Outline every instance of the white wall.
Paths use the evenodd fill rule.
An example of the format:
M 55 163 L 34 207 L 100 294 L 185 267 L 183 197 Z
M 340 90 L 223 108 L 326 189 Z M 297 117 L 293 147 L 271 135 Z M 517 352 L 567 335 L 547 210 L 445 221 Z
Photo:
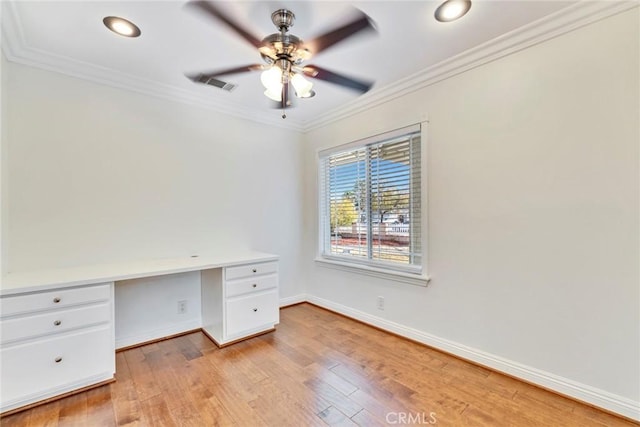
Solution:
M 8 234 L 8 209 L 9 203 L 7 195 L 8 191 L 8 157 L 7 144 L 0 143 L 0 277 L 5 274 L 7 259 L 7 243 L 5 239 Z M 6 140 L 7 120 L 7 98 L 5 88 L 7 84 L 7 73 L 4 71 L 6 67 L 6 59 L 3 52 L 0 52 L 0 140 Z
M 280 282 L 282 299 L 299 294 L 299 264 L 301 233 L 301 146 L 299 133 L 255 123 L 199 108 L 129 92 L 42 70 L 7 62 L 3 68 L 7 112 L 3 110 L 3 154 L 7 149 L 11 154 L 7 174 L 10 184 L 2 196 L 4 202 L 11 200 L 8 209 L 10 221 L 3 217 L 3 242 L 8 248 L 7 271 L 14 271 L 185 255 L 239 249 L 251 249 L 280 255 Z M 153 311 L 139 310 L 138 323 L 127 326 L 117 338 L 139 334 L 145 325 L 161 324 L 175 315 L 175 300 Z M 146 284 L 141 281 L 133 292 L 116 285 L 117 304 L 125 311 L 122 298 L 134 298 L 131 306 L 144 307 Z M 174 298 L 163 280 L 156 290 L 158 298 Z M 173 286 L 179 288 L 185 281 L 176 277 Z M 190 300 L 190 306 L 196 307 L 200 301 Z M 199 312 L 193 311 L 191 320 L 198 318 Z
M 156 277 L 128 280 L 118 282 L 115 288 L 115 326 L 116 348 L 120 348 L 202 327 L 201 320 L 201 291 L 200 272 L 190 272 Z M 178 313 L 177 303 L 184 300 L 186 308 L 184 313 Z
M 396 325 L 494 356 L 552 377 L 627 402 L 640 402 L 639 179 L 639 53 L 638 12 L 636 8 L 419 90 L 307 134 L 305 178 L 306 257 L 308 293 L 320 303 L 388 325 Z M 425 288 L 325 268 L 312 262 L 317 248 L 316 151 L 417 121 L 428 113 L 428 241 L 430 285 Z M 376 310 L 376 296 L 386 297 L 385 311 Z

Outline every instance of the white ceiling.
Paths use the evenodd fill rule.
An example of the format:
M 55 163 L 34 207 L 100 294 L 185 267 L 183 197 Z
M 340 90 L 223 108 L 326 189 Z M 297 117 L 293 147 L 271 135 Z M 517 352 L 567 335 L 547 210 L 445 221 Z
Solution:
M 222 24 L 185 7 L 184 1 L 4 1 L 3 6 L 3 42 L 14 46 L 4 47 L 23 62 L 127 88 L 139 87 L 164 97 L 190 99 L 241 115 L 267 118 L 280 116 L 263 95 L 258 72 L 227 76 L 224 80 L 237 84 L 237 89 L 230 93 L 217 88 L 193 83 L 184 74 L 258 63 L 262 60 L 255 49 Z M 355 2 L 319 1 L 266 1 L 218 2 L 228 14 L 247 27 L 259 38 L 276 31 L 270 20 L 271 12 L 282 7 L 291 9 L 297 17 L 291 32 L 304 40 L 312 38 L 344 22 L 355 7 L 370 15 L 377 28 L 377 34 L 360 34 L 317 55 L 307 62 L 347 75 L 375 81 L 371 94 L 454 56 L 570 6 L 577 1 L 508 1 L 476 0 L 466 17 L 452 23 L 439 23 L 432 16 L 440 1 L 377 1 Z M 296 107 L 288 111 L 288 122 L 299 127 L 312 122 L 318 117 L 347 106 L 361 96 L 355 92 L 322 81 L 314 80 L 317 96 L 299 101 Z M 142 30 L 141 37 L 134 39 L 118 36 L 103 27 L 102 18 L 111 15 L 121 16 L 136 23 Z

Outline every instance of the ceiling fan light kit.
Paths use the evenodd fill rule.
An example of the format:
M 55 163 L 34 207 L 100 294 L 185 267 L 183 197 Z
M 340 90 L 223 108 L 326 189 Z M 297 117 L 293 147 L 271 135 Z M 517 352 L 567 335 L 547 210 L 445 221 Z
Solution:
M 261 81 L 265 88 L 265 96 L 278 102 L 282 102 L 282 96 L 283 86 L 290 82 L 294 87 L 296 96 L 300 98 L 311 98 L 313 84 L 307 80 L 299 73 L 292 71 L 293 67 L 311 56 L 307 50 L 303 49 L 299 51 L 302 41 L 296 36 L 287 34 L 288 29 L 294 24 L 295 16 L 290 10 L 280 9 L 272 13 L 271 18 L 274 25 L 279 29 L 280 33 L 271 34 L 263 39 L 264 46 L 259 50 L 267 63 L 273 63 L 271 67 L 264 71 L 261 76 Z M 273 60 L 274 55 L 279 59 Z
M 471 7 L 471 0 L 447 0 L 439 6 L 436 10 L 434 15 L 436 20 L 443 22 L 450 22 L 459 19 L 467 13 Z
M 312 65 L 301 65 L 304 61 L 336 44 L 361 31 L 375 29 L 369 17 L 360 11 L 355 19 L 306 43 L 296 36 L 288 32 L 295 22 L 295 14 L 287 9 L 278 9 L 271 14 L 271 21 L 279 31 L 269 35 L 260 40 L 228 16 L 216 4 L 206 1 L 193 1 L 187 4 L 225 24 L 257 49 L 265 64 L 257 64 L 229 69 L 210 73 L 187 76 L 191 80 L 198 83 L 210 84 L 211 81 L 223 83 L 218 77 L 225 75 L 251 71 L 262 70 L 260 79 L 265 89 L 264 95 L 270 99 L 276 101 L 283 110 L 292 106 L 289 97 L 291 85 L 297 98 L 310 98 L 314 96 L 313 83 L 304 77 L 322 80 L 363 93 L 367 92 L 372 86 L 371 82 L 355 79 Z M 212 86 L 220 87 L 219 83 Z
M 295 90 L 297 97 L 303 98 L 307 98 L 311 97 L 313 85 L 311 82 L 304 78 L 302 74 L 295 73 L 291 75 L 291 82 Z
M 261 82 L 265 88 L 273 92 L 279 92 L 282 87 L 283 72 L 281 68 L 277 66 L 272 66 L 266 70 L 261 73 Z
M 280 90 L 267 89 L 264 91 L 264 95 L 268 98 L 276 102 L 280 103 L 282 100 L 282 88 L 278 89 Z

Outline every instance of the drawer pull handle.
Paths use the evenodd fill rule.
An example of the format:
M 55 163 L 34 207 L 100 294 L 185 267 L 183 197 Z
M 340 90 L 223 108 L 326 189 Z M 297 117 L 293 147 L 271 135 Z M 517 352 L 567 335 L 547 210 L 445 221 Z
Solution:
M 252 287 L 255 288 L 257 287 L 257 284 L 253 283 L 255 284 L 252 284 Z
M 57 326 L 61 325 L 62 321 L 61 323 L 61 320 L 57 320 L 53 322 L 55 326 Z
M 58 363 L 60 363 L 62 361 L 62 357 L 57 357 L 56 359 L 55 357 L 55 362 Z
M 59 303 L 61 302 L 61 298 L 57 297 L 56 296 L 53 300 L 54 303 Z
M 257 272 L 257 269 L 253 268 L 255 269 L 252 269 L 252 272 L 255 273 Z
M 253 311 L 256 312 L 258 311 L 258 308 L 254 308 Z

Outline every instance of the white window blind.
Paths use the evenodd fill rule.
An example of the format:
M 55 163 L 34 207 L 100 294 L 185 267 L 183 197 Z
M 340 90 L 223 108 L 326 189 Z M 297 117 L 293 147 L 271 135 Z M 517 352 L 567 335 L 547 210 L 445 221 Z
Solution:
M 414 126 L 346 146 L 341 149 L 320 154 L 321 182 L 320 194 L 322 253 L 323 257 L 344 261 L 368 264 L 402 271 L 419 272 L 422 264 L 421 195 L 421 139 L 420 126 Z

